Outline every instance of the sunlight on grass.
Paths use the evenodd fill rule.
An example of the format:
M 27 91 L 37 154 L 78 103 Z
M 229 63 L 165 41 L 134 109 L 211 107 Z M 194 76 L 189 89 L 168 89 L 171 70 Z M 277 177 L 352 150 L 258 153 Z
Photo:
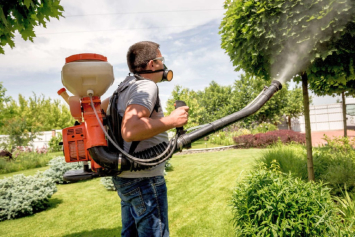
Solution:
M 202 139 L 196 141 L 191 144 L 191 149 L 200 149 L 207 148 L 220 147 L 223 145 L 219 145 L 210 143 L 210 141 L 205 141 Z
M 255 159 L 260 157 L 260 149 L 250 149 L 246 150 L 229 150 L 221 152 L 214 152 L 175 156 L 171 161 L 175 169 L 166 175 L 168 189 L 169 209 L 169 223 L 171 236 L 234 236 L 231 208 L 229 202 L 232 196 L 232 191 L 241 172 L 251 168 Z M 120 200 L 115 192 L 106 191 L 99 179 L 64 185 L 58 185 L 58 192 L 54 194 L 50 200 L 51 208 L 34 215 L 14 220 L 8 220 L 0 223 L 0 235 L 5 236 L 120 236 L 121 225 L 120 216 Z

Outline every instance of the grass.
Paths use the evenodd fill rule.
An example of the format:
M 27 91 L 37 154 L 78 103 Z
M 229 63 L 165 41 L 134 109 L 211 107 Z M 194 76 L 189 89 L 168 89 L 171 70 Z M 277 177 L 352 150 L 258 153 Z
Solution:
M 175 169 L 166 176 L 168 189 L 169 211 L 170 236 L 234 236 L 231 207 L 229 204 L 236 181 L 242 171 L 251 169 L 253 161 L 260 156 L 260 149 L 234 150 L 175 156 L 171 161 Z M 9 236 L 120 236 L 121 227 L 120 202 L 116 192 L 106 191 L 98 178 L 93 180 L 64 185 L 58 185 L 58 192 L 54 194 L 50 200 L 51 208 L 34 215 L 18 219 L 0 222 L 0 236 Z M 35 173 L 37 170 L 30 170 L 27 174 Z
M 219 145 L 211 143 L 209 142 L 211 141 L 205 141 L 202 139 L 196 141 L 191 144 L 191 149 L 200 149 L 207 148 L 220 147 L 224 145 Z

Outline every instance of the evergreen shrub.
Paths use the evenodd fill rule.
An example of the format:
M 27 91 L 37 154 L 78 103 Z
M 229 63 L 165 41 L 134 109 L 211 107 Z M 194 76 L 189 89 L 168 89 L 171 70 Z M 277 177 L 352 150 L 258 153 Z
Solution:
M 110 176 L 106 177 L 102 177 L 101 179 L 101 182 L 106 189 L 110 191 L 116 191 L 116 189 L 112 181 L 112 177 Z
M 83 169 L 83 164 L 80 162 L 65 163 L 65 158 L 61 156 L 58 157 L 56 157 L 49 161 L 48 166 L 49 164 L 50 168 L 44 171 L 43 174 L 45 176 L 51 178 L 53 182 L 60 184 L 69 183 L 69 181 L 64 181 L 63 178 L 64 173 L 70 170 Z
M 33 214 L 34 213 L 46 209 L 48 206 L 48 200 L 57 190 L 56 186 L 50 178 L 46 177 L 39 173 L 33 176 L 15 175 L 9 178 L 0 179 L 0 221 L 11 219 Z
M 237 236 L 352 236 L 351 225 L 347 222 L 342 222 L 336 212 L 335 204 L 332 200 L 328 187 L 321 183 L 305 182 L 298 178 L 294 178 L 289 174 L 285 174 L 279 171 L 279 167 L 277 163 L 273 162 L 270 170 L 263 166 L 256 170 L 252 170 L 242 181 L 238 183 L 233 195 L 232 202 L 233 211 L 234 215 L 233 220 Z
M 261 133 L 253 135 L 252 134 L 235 137 L 233 139 L 236 144 L 240 144 L 244 146 L 242 147 L 248 148 L 252 147 L 261 148 L 265 148 L 276 143 L 280 140 L 282 143 L 287 144 L 293 142 L 304 144 L 305 142 L 305 134 L 301 134 L 301 133 L 290 130 L 278 130 L 276 131 L 270 131 L 265 133 Z

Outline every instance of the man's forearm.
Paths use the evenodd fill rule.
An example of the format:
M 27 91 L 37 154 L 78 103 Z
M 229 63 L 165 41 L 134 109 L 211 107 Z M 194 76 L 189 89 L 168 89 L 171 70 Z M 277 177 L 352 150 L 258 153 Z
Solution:
M 133 117 L 127 120 L 125 124 L 123 124 L 122 129 L 122 133 L 123 139 L 127 142 L 144 140 L 155 136 L 170 129 L 175 127 L 174 120 L 169 115 L 168 117 L 156 118 L 152 119 L 147 117 L 138 118 Z

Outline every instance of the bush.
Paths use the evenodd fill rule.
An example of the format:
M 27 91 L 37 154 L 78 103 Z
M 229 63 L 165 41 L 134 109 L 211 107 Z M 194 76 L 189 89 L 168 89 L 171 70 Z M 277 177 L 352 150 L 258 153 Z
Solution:
M 324 138 L 327 141 L 328 145 L 314 149 L 313 156 L 314 161 L 315 177 L 316 179 L 325 181 L 332 189 L 332 193 L 337 195 L 341 195 L 344 190 L 344 184 L 347 188 L 347 191 L 351 192 L 355 192 L 355 151 L 353 147 L 355 144 L 355 140 L 344 137 L 340 137 L 331 139 L 325 135 Z
M 313 148 L 313 163 L 316 181 L 322 180 L 325 183 L 331 188 L 331 193 L 335 195 L 340 195 L 345 191 L 343 186 L 346 186 L 348 192 L 355 192 L 355 151 L 352 147 L 354 140 L 350 140 L 347 138 L 335 138 L 332 140 L 327 137 L 325 137 L 329 145 L 323 147 Z M 271 161 L 275 159 L 280 165 L 282 172 L 287 173 L 291 172 L 294 175 L 304 180 L 308 180 L 306 147 L 294 144 L 286 146 L 281 144 L 277 144 L 270 149 L 263 153 L 262 157 L 257 161 L 265 163 L 267 167 L 271 168 Z
M 5 158 L 0 158 L 0 174 L 4 174 L 24 170 L 36 168 L 43 167 L 47 165 L 49 160 L 53 157 L 52 156 L 48 154 L 46 148 L 38 149 L 34 151 L 33 152 L 31 148 L 28 148 L 20 147 L 12 153 L 13 157 L 13 159 L 9 160 L 3 159 Z
M 333 199 L 337 202 L 338 206 L 337 209 L 339 214 L 340 214 L 343 219 L 343 221 L 348 221 L 354 223 L 355 223 L 355 204 L 354 199 L 355 195 L 354 194 L 352 198 L 347 191 L 344 192 L 346 193 L 343 193 L 343 197 L 337 197 L 337 196 Z M 346 187 L 344 189 L 346 190 Z
M 250 130 L 246 129 L 237 129 L 239 130 L 231 131 L 227 131 L 217 132 L 209 136 L 209 139 L 210 143 L 220 145 L 226 146 L 234 144 L 233 137 L 249 134 L 251 133 Z
M 279 142 L 273 146 L 269 149 L 263 152 L 262 156 L 257 160 L 257 164 L 264 163 L 268 169 L 269 167 L 270 169 L 272 161 L 276 160 L 279 165 L 282 172 L 287 173 L 291 172 L 291 174 L 304 180 L 308 180 L 307 166 L 307 162 L 306 157 L 307 157 L 306 150 L 304 146 L 299 144 L 294 144 L 284 145 L 280 142 Z M 255 167 L 254 168 L 258 167 L 258 165 Z
M 282 173 L 276 163 L 272 163 L 272 170 L 267 170 L 265 166 L 253 171 L 242 181 L 236 187 L 233 194 L 232 203 L 234 214 L 233 218 L 237 236 L 335 236 L 337 235 L 344 236 L 351 233 L 350 227 L 345 228 L 346 223 L 343 224 L 337 215 L 335 207 L 330 195 L 329 188 L 325 187 L 322 183 L 306 183 L 299 179 Z
M 273 131 L 278 130 L 277 126 L 274 125 L 274 124 L 262 122 L 263 123 L 261 123 L 252 129 L 251 132 L 252 134 L 265 133 L 271 131 Z
M 103 177 L 101 178 L 101 182 L 106 189 L 110 191 L 116 191 L 116 189 L 112 181 L 112 177 L 110 176 L 108 177 Z
M 52 137 L 49 142 L 49 147 L 51 152 L 61 151 L 62 149 L 62 145 L 58 145 L 60 144 L 58 143 L 63 141 L 62 136 L 62 134 L 61 133 L 57 133 L 56 136 Z
M 52 180 L 39 173 L 33 176 L 15 175 L 10 178 L 5 178 L 0 180 L 0 221 L 17 218 L 23 216 L 30 215 L 36 212 L 43 210 L 48 207 L 48 201 L 51 196 L 57 191 L 56 186 L 52 181 Z
M 236 144 L 243 144 L 243 147 L 247 148 L 254 147 L 260 148 L 264 148 L 276 143 L 280 140 L 282 143 L 287 144 L 293 142 L 304 144 L 305 142 L 305 134 L 301 134 L 301 133 L 290 130 L 279 130 L 275 131 L 271 131 L 266 133 L 261 133 L 254 135 L 250 134 L 232 138 Z
M 78 162 L 66 163 L 64 157 L 56 157 L 49 161 L 49 164 L 50 168 L 44 171 L 43 174 L 45 176 L 51 178 L 53 182 L 62 184 L 65 183 L 69 183 L 69 181 L 64 181 L 63 178 L 64 173 L 70 170 L 83 169 L 83 168 L 82 164 Z

